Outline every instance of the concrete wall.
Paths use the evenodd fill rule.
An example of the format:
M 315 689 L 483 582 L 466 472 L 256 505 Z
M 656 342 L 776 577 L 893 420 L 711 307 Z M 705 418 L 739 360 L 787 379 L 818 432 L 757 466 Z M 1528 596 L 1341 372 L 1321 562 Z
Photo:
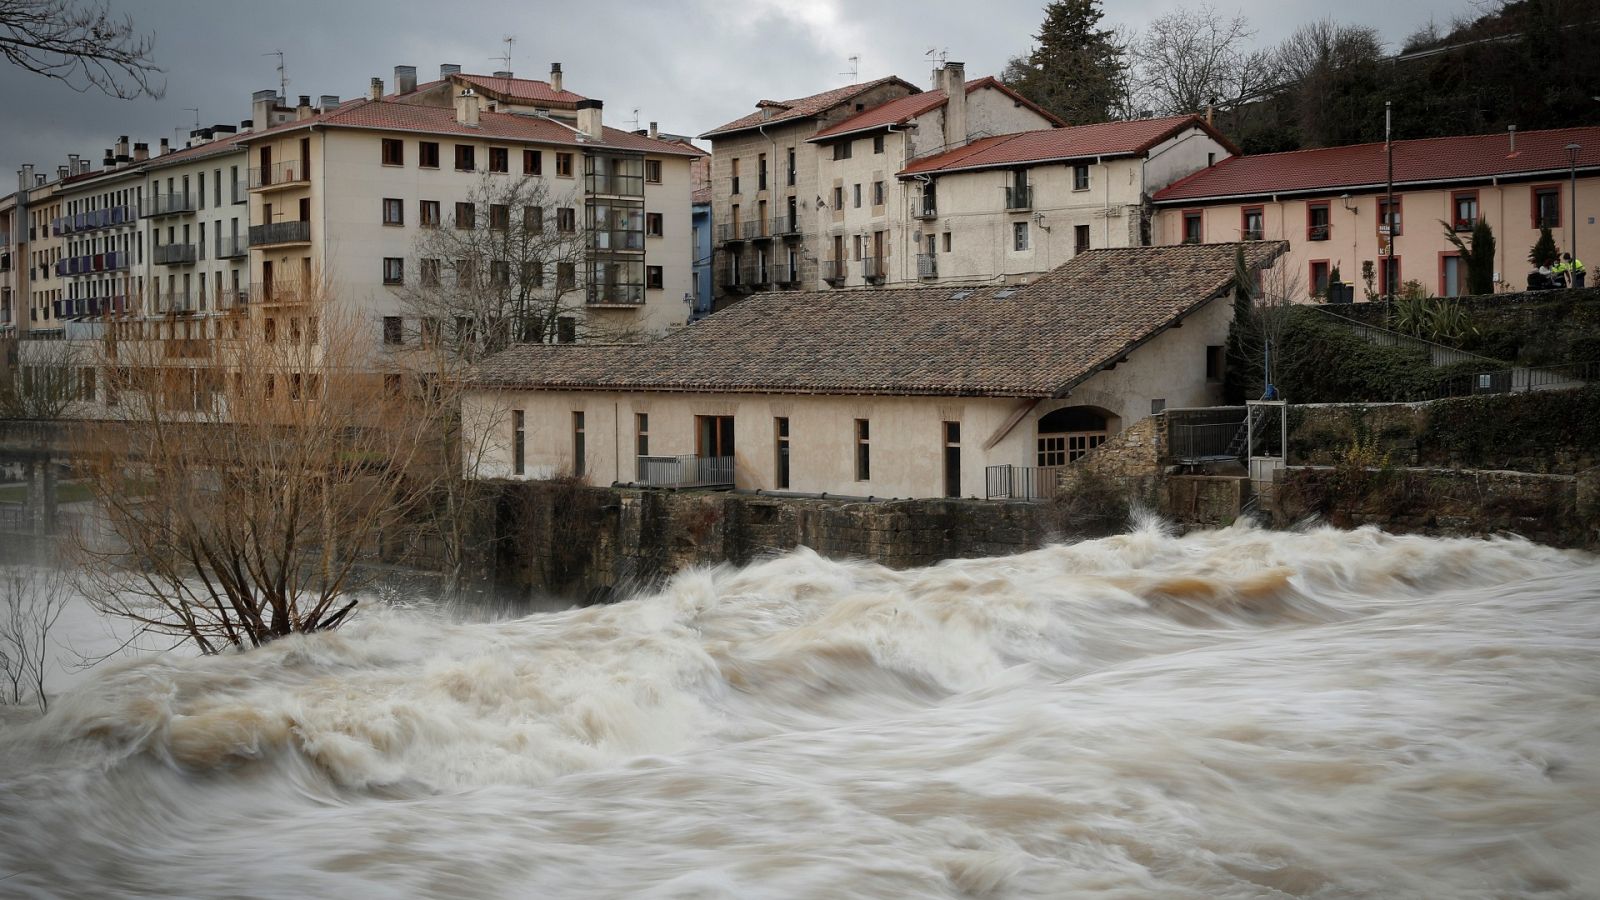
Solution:
M 1353 193 L 1346 204 L 1338 191 L 1306 198 L 1162 206 L 1155 242 L 1164 245 L 1181 243 L 1184 210 L 1201 212 L 1204 242 L 1239 241 L 1244 207 L 1263 207 L 1265 240 L 1288 240 L 1291 249 L 1281 263 L 1296 282 L 1293 299 L 1310 299 L 1310 263 L 1323 261 L 1340 268 L 1342 281 L 1355 284 L 1358 299 L 1366 296 L 1361 272 L 1364 261 L 1379 267 L 1379 203 L 1384 194 L 1369 192 Z M 1442 222 L 1454 222 L 1452 195 L 1462 190 L 1477 191 L 1480 216 L 1487 219 L 1496 236 L 1498 280 L 1519 291 L 1526 285 L 1527 253 L 1539 236 L 1532 213 L 1534 187 L 1561 187 L 1562 225 L 1551 232 L 1560 251 L 1567 253 L 1573 221 L 1569 181 L 1561 179 L 1459 188 L 1395 190 L 1402 232 L 1394 238 L 1394 254 L 1399 260 L 1400 282 L 1417 279 L 1430 294 L 1446 295 L 1442 259 L 1457 252 L 1444 236 Z M 1580 260 L 1600 259 L 1600 227 L 1595 224 L 1593 212 L 1600 204 L 1600 176 L 1578 179 L 1577 245 Z M 1307 203 L 1328 202 L 1331 220 L 1329 239 L 1315 242 L 1307 238 Z M 1462 268 L 1462 287 L 1465 291 L 1465 272 Z

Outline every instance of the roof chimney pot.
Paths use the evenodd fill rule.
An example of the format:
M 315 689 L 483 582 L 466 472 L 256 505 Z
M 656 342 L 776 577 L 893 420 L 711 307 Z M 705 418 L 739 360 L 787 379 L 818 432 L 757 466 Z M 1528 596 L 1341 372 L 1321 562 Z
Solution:
M 417 85 L 416 67 L 407 65 L 394 66 L 394 80 L 396 94 L 403 95 L 415 92 Z
M 133 161 L 138 162 L 149 159 L 149 148 L 148 143 L 140 142 L 133 144 Z
M 1516 125 L 1513 124 L 1508 126 L 1509 147 L 1509 151 L 1512 155 L 1516 153 Z
M 950 148 L 958 147 L 966 144 L 968 139 L 968 122 L 966 108 L 966 97 L 964 63 L 955 61 L 946 61 L 941 73 L 941 87 L 945 90 L 947 97 L 944 114 L 944 129 L 945 147 Z
M 562 66 L 560 62 L 555 62 L 551 64 L 549 83 L 553 91 L 559 92 L 563 91 L 563 83 Z
M 461 66 L 456 64 L 441 64 L 439 68 L 440 79 L 444 80 L 453 75 L 459 74 L 461 70 Z
M 368 94 L 368 99 L 375 101 L 380 100 L 384 94 L 384 83 L 382 79 L 377 77 L 373 77 L 370 82 Z
M 470 127 L 475 127 L 479 126 L 480 98 L 472 88 L 466 88 L 455 99 L 456 118 L 459 124 Z
M 171 152 L 170 147 L 170 140 L 164 137 L 160 139 L 160 155 L 165 155 Z
M 652 139 L 657 139 L 659 136 L 658 122 L 652 120 L 649 124 L 648 136 Z
M 603 139 L 603 117 L 602 113 L 603 105 L 600 100 L 587 99 L 577 102 L 577 126 L 580 133 L 587 139 L 598 141 Z
M 509 79 L 513 78 L 513 72 L 509 70 L 497 70 L 492 75 L 497 78 Z

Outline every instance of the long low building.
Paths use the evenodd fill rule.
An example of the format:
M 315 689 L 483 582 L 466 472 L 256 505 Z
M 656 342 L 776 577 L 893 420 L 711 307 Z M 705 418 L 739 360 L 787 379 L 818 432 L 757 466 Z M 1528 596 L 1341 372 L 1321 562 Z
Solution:
M 1238 247 L 1252 270 L 1270 267 L 1286 247 L 1279 242 L 1090 250 L 1028 285 L 770 293 L 753 297 L 667 338 L 644 346 L 522 345 L 490 358 L 476 371 L 464 401 L 465 421 L 488 424 L 494 435 L 467 459 L 478 477 L 524 479 L 578 476 L 592 483 L 705 486 L 879 497 L 986 496 L 986 478 L 1003 466 L 1008 478 L 1041 480 L 1138 420 L 1169 407 L 1212 405 L 1219 401 Z

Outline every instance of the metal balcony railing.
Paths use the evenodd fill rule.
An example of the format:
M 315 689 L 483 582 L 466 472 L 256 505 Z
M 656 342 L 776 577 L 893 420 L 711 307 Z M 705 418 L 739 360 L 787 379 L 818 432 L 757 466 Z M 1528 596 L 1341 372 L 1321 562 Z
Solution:
M 919 278 L 936 278 L 938 274 L 937 256 L 932 254 L 919 254 L 917 257 L 917 266 Z
M 193 295 L 180 291 L 166 291 L 153 294 L 155 302 L 155 313 L 186 313 L 196 311 L 199 307 L 198 301 Z
M 801 233 L 798 214 L 792 216 L 785 214 L 772 219 L 770 229 L 772 235 L 787 237 L 797 236 Z
M 262 246 L 278 244 L 310 242 L 310 221 L 289 221 L 251 226 L 249 230 L 249 246 Z
M 1026 185 L 1014 185 L 1006 187 L 1006 207 L 1007 211 L 1027 210 L 1032 208 L 1032 194 L 1031 187 Z
M 742 223 L 724 223 L 717 226 L 718 243 L 730 243 L 743 240 L 744 231 Z
M 799 283 L 801 279 L 800 271 L 798 267 L 792 267 L 785 265 L 781 265 L 774 268 L 773 273 L 773 282 L 777 284 L 786 285 L 791 285 Z
M 195 244 L 167 244 L 154 246 L 152 250 L 153 262 L 158 265 L 192 264 L 196 262 L 197 256 L 197 249 Z
M 1307 239 L 1311 241 L 1324 241 L 1328 240 L 1330 236 L 1331 226 L 1325 224 L 1323 225 L 1314 225 L 1308 227 Z
M 676 456 L 637 456 L 637 483 L 642 486 L 671 488 L 733 487 L 734 483 L 734 457 L 703 457 L 692 455 Z
M 241 258 L 247 255 L 249 243 L 247 236 L 235 235 L 218 238 L 217 253 L 217 259 L 226 259 Z
M 586 304 L 597 306 L 638 306 L 644 303 L 645 286 L 641 284 L 593 283 L 586 288 Z
M 225 289 L 218 295 L 217 304 L 219 309 L 241 308 L 248 305 L 250 297 L 249 287 L 241 287 L 234 289 Z
M 585 185 L 588 193 L 612 196 L 639 197 L 645 196 L 644 179 L 642 175 L 625 175 L 592 173 L 585 176 L 586 180 Z
M 921 203 L 915 206 L 913 210 L 913 214 L 914 218 L 925 220 L 938 217 L 936 200 L 931 197 L 924 196 Z
M 865 279 L 871 281 L 881 281 L 886 277 L 885 265 L 882 256 L 862 257 L 862 272 Z
M 1260 229 L 1244 229 L 1241 233 L 1241 239 L 1247 241 L 1258 241 L 1263 240 L 1264 232 Z
M 309 180 L 304 163 L 299 160 L 289 160 L 266 167 L 253 167 L 248 170 L 249 190 L 259 190 L 304 183 Z
M 771 269 L 768 265 L 760 263 L 756 263 L 749 268 L 747 278 L 750 285 L 758 287 L 764 287 L 771 284 Z
M 986 499 L 1025 500 L 1050 500 L 1056 496 L 1062 467 L 1038 467 L 1002 465 L 985 467 Z
M 595 230 L 590 233 L 590 249 L 602 251 L 643 251 L 645 247 L 645 236 L 642 228 L 638 230 Z
M 840 259 L 828 259 L 821 262 L 824 280 L 834 284 L 846 280 L 847 274 L 847 261 Z
M 306 284 L 298 280 L 285 279 L 268 282 L 259 282 L 250 284 L 247 291 L 248 302 L 252 304 L 290 304 L 299 303 L 310 297 L 312 292 Z
M 765 222 L 759 219 L 753 221 L 749 221 L 742 223 L 742 233 L 743 239 L 747 240 L 764 239 L 771 236 L 766 234 L 764 230 Z
M 191 213 L 196 210 L 196 199 L 192 196 L 179 193 L 156 193 L 150 197 L 148 202 L 143 206 L 141 212 L 144 217 L 155 217 Z
M 55 265 L 56 276 L 72 276 L 126 270 L 129 266 L 129 254 L 120 250 L 106 253 L 69 257 L 58 260 Z

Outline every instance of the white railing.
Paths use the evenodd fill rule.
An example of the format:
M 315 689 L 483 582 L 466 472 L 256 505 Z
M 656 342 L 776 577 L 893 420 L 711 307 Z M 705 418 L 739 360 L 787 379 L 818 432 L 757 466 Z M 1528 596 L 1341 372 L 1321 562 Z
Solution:
M 670 488 L 713 487 L 732 487 L 734 482 L 734 470 L 733 457 L 701 457 L 693 455 L 676 456 L 642 456 L 637 458 L 637 483 L 644 486 Z

